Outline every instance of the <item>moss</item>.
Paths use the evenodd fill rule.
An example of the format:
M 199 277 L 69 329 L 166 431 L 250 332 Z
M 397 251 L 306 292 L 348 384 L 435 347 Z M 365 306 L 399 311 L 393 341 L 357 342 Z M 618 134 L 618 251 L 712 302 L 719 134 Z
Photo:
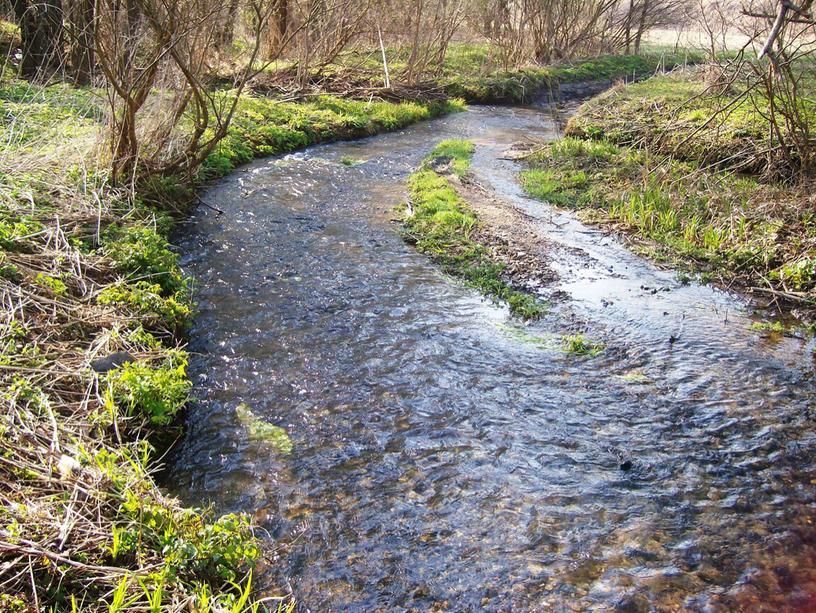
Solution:
M 414 123 L 444 114 L 464 110 L 464 104 L 458 100 L 424 103 L 406 102 L 398 103 L 351 100 L 327 95 L 317 96 L 308 102 L 286 103 L 266 98 L 244 95 L 240 100 L 227 137 L 220 142 L 214 152 L 208 157 L 199 173 L 199 179 L 206 180 L 223 176 L 239 165 L 245 163 L 258 156 L 270 155 L 292 151 L 316 143 L 366 136 L 402 128 Z
M 447 140 L 438 144 L 434 149 L 428 161 L 430 162 L 449 159 L 451 162 L 451 171 L 461 178 L 465 175 L 470 168 L 472 157 L 475 151 L 475 146 L 472 142 L 461 140 Z
M 788 332 L 788 328 L 780 321 L 774 322 L 755 322 L 750 325 L 750 330 L 761 332 L 767 332 L 782 335 L 786 334 Z
M 487 248 L 472 238 L 471 234 L 478 223 L 476 215 L 457 193 L 448 179 L 430 168 L 438 166 L 440 161 L 450 163 L 453 174 L 465 174 L 474 151 L 473 145 L 464 141 L 445 141 L 437 146 L 426 160 L 422 169 L 412 175 L 409 179 L 408 184 L 413 213 L 406 217 L 404 235 L 407 240 L 415 245 L 420 252 L 428 255 L 447 272 L 463 279 L 467 284 L 500 301 L 506 302 L 512 313 L 526 319 L 539 318 L 545 312 L 545 305 L 531 294 L 516 289 L 503 278 L 505 266 L 492 258 Z
M 290 454 L 293 449 L 292 443 L 285 429 L 271 424 L 256 416 L 247 404 L 241 403 L 236 410 L 236 414 L 240 423 L 246 428 L 250 437 L 267 443 L 280 453 L 286 455 Z
M 593 342 L 588 340 L 582 335 L 570 335 L 562 337 L 562 347 L 563 351 L 569 354 L 594 357 L 601 353 L 604 347 L 602 344 Z

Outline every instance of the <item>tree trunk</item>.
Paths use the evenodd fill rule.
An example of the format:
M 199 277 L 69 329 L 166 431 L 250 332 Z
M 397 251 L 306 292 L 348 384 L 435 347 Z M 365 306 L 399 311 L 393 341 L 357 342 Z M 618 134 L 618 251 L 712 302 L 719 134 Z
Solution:
M 628 56 L 631 52 L 631 47 L 632 39 L 631 35 L 632 15 L 634 8 L 634 0 L 630 0 L 628 10 L 626 15 L 625 28 L 625 52 Z
M 226 15 L 224 18 L 223 28 L 221 30 L 219 44 L 220 47 L 225 47 L 232 44 L 234 37 L 235 23 L 237 18 L 239 5 L 239 0 L 231 0 L 228 6 Z
M 288 30 L 289 12 L 288 0 L 275 0 L 272 11 L 268 29 L 268 38 L 266 48 L 266 58 L 270 60 L 277 59 L 283 51 L 284 46 Z
M 647 0 L 643 0 L 639 21 L 634 44 L 634 51 L 636 55 L 640 52 L 641 40 L 646 28 L 646 20 L 648 15 L 649 1 Z
M 95 61 L 94 52 L 95 16 L 94 0 L 71 0 L 67 10 L 67 22 L 69 26 L 69 45 L 72 76 L 77 84 L 86 85 L 92 82 Z
M 61 65 L 63 50 L 63 13 L 61 0 L 13 0 L 14 13 L 20 28 L 22 48 L 21 74 L 27 78 L 47 78 Z

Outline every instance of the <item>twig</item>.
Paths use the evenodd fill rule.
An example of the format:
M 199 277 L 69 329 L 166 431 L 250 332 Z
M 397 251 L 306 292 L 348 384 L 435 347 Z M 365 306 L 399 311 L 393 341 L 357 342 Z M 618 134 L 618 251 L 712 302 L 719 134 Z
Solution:
M 198 203 L 216 212 L 220 215 L 221 214 L 225 214 L 223 210 L 208 203 L 199 196 L 195 197 L 197 198 Z

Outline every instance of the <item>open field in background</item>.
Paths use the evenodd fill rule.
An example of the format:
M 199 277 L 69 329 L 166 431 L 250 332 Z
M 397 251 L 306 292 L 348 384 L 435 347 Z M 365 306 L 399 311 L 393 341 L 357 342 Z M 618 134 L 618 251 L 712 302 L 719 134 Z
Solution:
M 710 38 L 708 33 L 692 24 L 688 28 L 679 29 L 657 28 L 648 32 L 643 39 L 649 44 L 673 48 L 681 48 L 701 50 L 707 50 L 710 46 Z M 730 28 L 724 38 L 718 36 L 716 40 L 717 49 L 723 51 L 736 51 L 750 42 L 750 37 L 739 32 L 734 28 Z

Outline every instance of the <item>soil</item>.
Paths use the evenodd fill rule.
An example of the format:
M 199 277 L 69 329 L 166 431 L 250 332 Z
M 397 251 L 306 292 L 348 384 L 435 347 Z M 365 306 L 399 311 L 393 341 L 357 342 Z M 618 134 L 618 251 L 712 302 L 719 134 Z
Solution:
M 490 191 L 469 177 L 462 179 L 450 174 L 447 178 L 458 194 L 478 216 L 480 223 L 474 230 L 471 236 L 475 241 L 487 247 L 495 260 L 506 266 L 505 275 L 510 284 L 519 289 L 538 293 L 559 278 L 549 265 L 547 255 L 551 246 L 548 241 L 539 235 L 531 218 L 511 205 L 499 199 Z

